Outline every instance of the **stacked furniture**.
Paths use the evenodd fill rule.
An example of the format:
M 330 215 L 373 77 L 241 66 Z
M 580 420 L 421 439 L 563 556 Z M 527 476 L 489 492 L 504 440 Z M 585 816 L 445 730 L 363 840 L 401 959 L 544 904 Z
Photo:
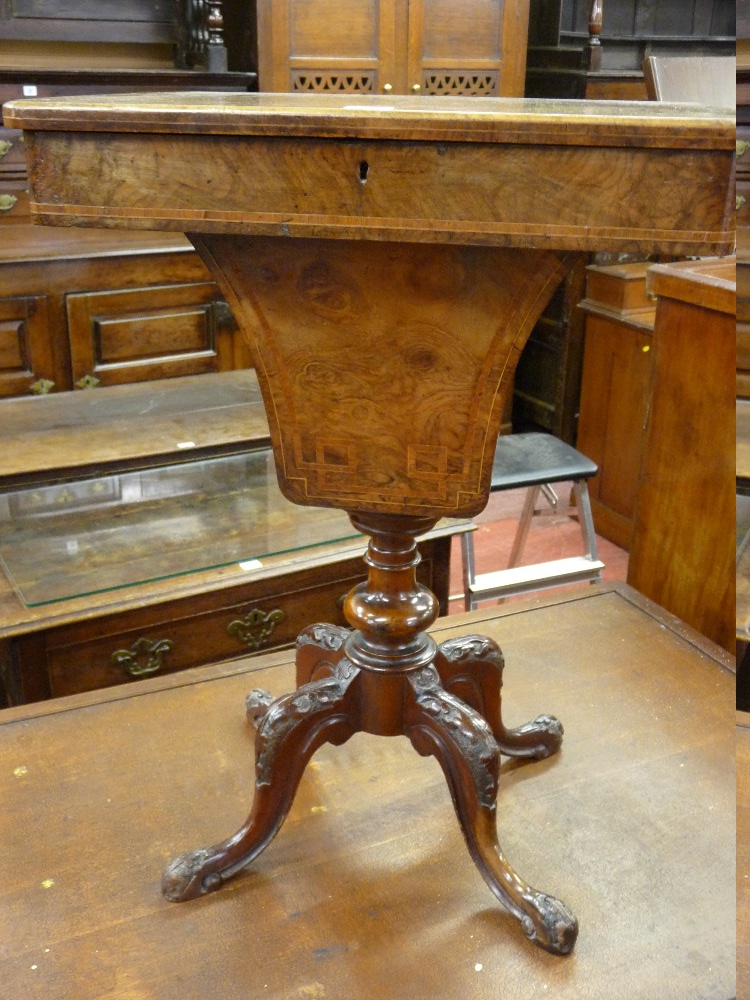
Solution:
M 651 265 L 647 287 L 657 298 L 654 332 L 654 356 L 638 495 L 628 569 L 628 583 L 731 652 L 735 650 L 735 464 L 734 436 L 735 276 L 734 257 Z
M 363 541 L 342 511 L 297 508 L 280 495 L 271 459 L 268 426 L 254 371 L 236 371 L 110 387 L 107 391 L 61 393 L 4 404 L 2 475 L 0 479 L 0 706 L 82 692 L 289 645 L 312 617 L 344 626 L 342 606 L 345 593 L 365 576 Z M 443 521 L 420 542 L 419 580 L 437 593 L 442 614 L 447 613 L 451 537 L 472 529 L 470 520 Z
M 527 59 L 526 96 L 608 100 L 647 100 L 648 94 L 642 66 L 646 54 L 734 57 L 735 0 L 665 0 L 656 4 L 648 0 L 531 0 Z M 585 264 L 594 262 L 601 265 L 621 263 L 617 257 L 598 254 L 590 262 L 582 261 L 573 269 L 534 330 L 517 369 L 512 422 L 516 430 L 544 429 L 575 445 L 581 392 L 583 345 L 583 315 L 575 308 L 585 294 Z
M 0 127 L 0 398 L 62 391 L 236 368 L 249 363 L 223 298 L 183 234 L 113 234 L 105 230 L 49 232 L 30 226 L 26 164 L 20 131 Z M 145 3 L 140 0 L 114 0 L 105 5 L 76 0 L 60 5 L 30 0 L 22 4 L 3 5 L 0 14 L 0 103 L 26 96 L 182 90 L 254 90 L 258 81 L 251 65 L 228 72 L 221 3 Z
M 642 68 L 646 55 L 711 55 L 734 56 L 735 22 L 735 0 L 662 0 L 658 4 L 648 0 L 531 0 L 527 63 L 526 95 L 615 100 L 644 100 L 648 97 Z
M 577 443 L 581 451 L 595 461 L 600 470 L 590 483 L 591 506 L 597 533 L 626 549 L 630 548 L 641 470 L 641 461 L 652 365 L 655 303 L 646 293 L 647 263 L 625 263 L 609 266 L 590 265 L 587 269 L 586 296 L 579 305 L 585 321 L 585 345 Z

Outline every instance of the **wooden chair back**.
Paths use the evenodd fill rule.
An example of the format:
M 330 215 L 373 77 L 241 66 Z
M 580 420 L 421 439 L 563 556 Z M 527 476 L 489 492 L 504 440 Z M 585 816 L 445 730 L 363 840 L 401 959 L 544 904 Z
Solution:
M 698 55 L 684 56 L 652 56 L 645 57 L 642 65 L 649 99 L 658 101 L 695 103 L 707 106 L 734 108 L 736 88 L 735 73 L 735 59 L 731 57 Z

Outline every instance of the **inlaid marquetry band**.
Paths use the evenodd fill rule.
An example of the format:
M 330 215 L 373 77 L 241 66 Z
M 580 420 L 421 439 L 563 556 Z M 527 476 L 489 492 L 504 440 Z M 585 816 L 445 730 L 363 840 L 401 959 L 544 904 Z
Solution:
M 563 243 L 566 249 L 597 250 L 608 244 L 620 243 L 624 245 L 644 241 L 667 246 L 702 243 L 721 243 L 726 241 L 726 232 L 716 231 L 556 225 L 501 222 L 497 224 L 472 221 L 468 231 L 466 222 L 458 220 L 436 220 L 425 223 L 419 220 L 399 220 L 397 227 L 391 218 L 349 216 L 301 215 L 290 218 L 288 214 L 240 211 L 128 208 L 78 206 L 31 202 L 31 214 L 36 223 L 62 224 L 58 221 L 66 217 L 69 225 L 107 226 L 108 221 L 127 221 L 129 228 L 152 228 L 155 219 L 167 230 L 238 233 L 252 235 L 296 235 L 318 237 L 335 236 L 338 230 L 349 229 L 355 225 L 361 230 L 384 240 L 403 238 L 406 231 L 415 242 L 441 243 L 454 241 L 461 244 L 537 248 L 541 239 L 553 246 Z

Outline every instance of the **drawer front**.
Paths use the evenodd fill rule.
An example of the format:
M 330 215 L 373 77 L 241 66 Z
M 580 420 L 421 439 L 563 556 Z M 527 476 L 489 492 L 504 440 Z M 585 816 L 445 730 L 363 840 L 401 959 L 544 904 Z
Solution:
M 30 223 L 30 207 L 28 191 L 6 183 L 0 180 L 0 225 L 14 225 Z
M 49 324 L 48 303 L 46 296 L 20 296 L 0 298 L 0 397 L 16 396 L 28 393 L 44 394 L 54 388 L 54 364 L 51 352 Z
M 67 295 L 66 302 L 74 385 L 82 389 L 98 384 L 109 385 L 232 369 L 232 342 L 233 320 L 212 281 Z
M 25 154 L 25 145 L 23 137 L 23 131 L 19 129 L 11 129 L 0 127 L 0 180 L 9 181 L 14 181 L 21 185 L 27 181 L 27 170 Z
M 357 580 L 353 577 L 350 581 L 338 580 L 323 588 L 273 595 L 171 621 L 104 636 L 80 644 L 51 646 L 65 640 L 64 628 L 48 642 L 48 667 L 51 693 L 53 697 L 106 687 L 157 674 L 163 674 L 290 645 L 305 626 L 318 620 L 345 625 L 339 600 Z M 107 630 L 107 622 L 101 624 Z
M 235 589 L 174 600 L 164 605 L 111 615 L 31 634 L 17 640 L 16 654 L 19 666 L 21 700 L 36 700 L 88 691 L 292 645 L 301 630 L 316 622 L 346 625 L 343 615 L 343 599 L 353 586 L 366 576 L 361 558 L 356 556 L 324 569 L 325 581 L 319 584 L 305 578 L 276 580 L 273 588 L 258 581 Z M 423 559 L 417 570 L 418 579 L 427 586 L 433 586 L 434 567 L 431 542 L 420 544 Z M 319 580 L 320 569 L 311 572 Z

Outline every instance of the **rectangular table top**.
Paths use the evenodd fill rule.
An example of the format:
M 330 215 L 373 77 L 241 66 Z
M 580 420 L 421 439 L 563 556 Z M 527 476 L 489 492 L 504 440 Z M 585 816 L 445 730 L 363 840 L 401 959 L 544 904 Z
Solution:
M 244 719 L 244 695 L 258 685 L 280 695 L 294 684 L 289 652 L 195 670 L 114 689 L 0 712 L 0 973 L 7 996 L 68 1000 L 233 1000 L 238 997 L 386 1000 L 511 997 L 517 1000 L 730 1000 L 735 990 L 735 885 L 734 680 L 728 655 L 627 588 L 598 587 L 442 620 L 433 631 L 438 642 L 468 632 L 484 632 L 500 642 L 506 656 L 505 721 L 513 726 L 546 711 L 557 714 L 566 725 L 562 754 L 539 763 L 504 763 L 498 805 L 500 841 L 521 876 L 567 901 L 582 927 L 574 955 L 559 959 L 529 945 L 514 920 L 503 913 L 469 860 L 438 764 L 417 755 L 404 740 L 358 735 L 341 748 L 322 747 L 304 776 L 288 820 L 266 852 L 220 892 L 190 904 L 168 904 L 159 893 L 160 869 L 174 854 L 225 838 L 243 822 L 252 797 L 253 734 Z
M 432 242 L 580 250 L 719 255 L 733 251 L 735 120 L 726 110 L 648 102 L 606 102 L 497 98 L 292 94 L 181 93 L 13 100 L 4 106 L 4 124 L 26 130 L 33 220 L 44 224 L 418 242 Z
M 4 124 L 12 128 L 57 130 L 132 131 L 257 135 L 261 134 L 486 142 L 528 142 L 561 145 L 642 145 L 734 149 L 734 116 L 728 109 L 655 102 L 586 101 L 528 98 L 329 94 L 210 93 L 182 92 L 24 99 L 8 102 L 4 107 Z M 732 144 L 727 142 L 731 122 Z

